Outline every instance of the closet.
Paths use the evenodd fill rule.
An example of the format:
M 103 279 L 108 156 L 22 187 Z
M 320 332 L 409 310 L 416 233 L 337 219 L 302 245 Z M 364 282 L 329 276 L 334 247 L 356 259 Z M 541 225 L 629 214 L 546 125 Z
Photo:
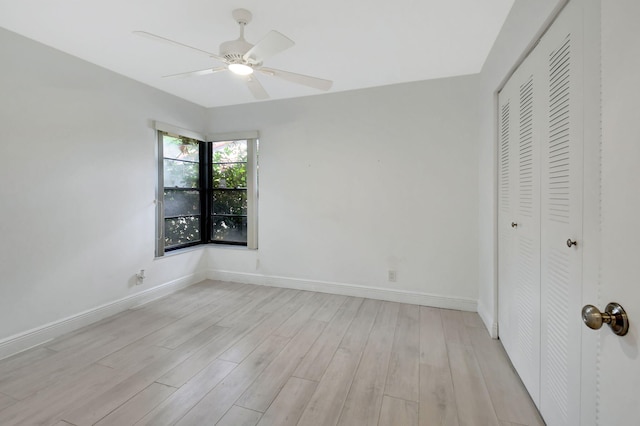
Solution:
M 579 313 L 582 305 L 584 156 L 584 76 L 585 72 L 584 38 L 585 2 L 573 0 L 564 8 L 536 46 L 511 76 L 498 95 L 498 274 L 499 336 L 513 364 L 548 425 L 579 425 L 580 414 L 581 342 L 582 325 Z

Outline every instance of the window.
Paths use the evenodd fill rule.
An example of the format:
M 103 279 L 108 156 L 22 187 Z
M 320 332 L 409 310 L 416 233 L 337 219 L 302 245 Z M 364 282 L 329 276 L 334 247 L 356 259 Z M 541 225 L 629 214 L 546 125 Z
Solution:
M 205 243 L 239 245 L 257 249 L 257 132 L 213 137 L 211 141 L 194 133 L 156 123 L 158 131 L 158 167 L 157 234 L 156 255 L 161 256 L 167 251 Z
M 235 140 L 233 141 L 212 142 L 212 195 L 211 224 L 211 239 L 215 242 L 225 242 L 233 244 L 246 244 L 247 238 L 247 140 Z
M 202 189 L 200 183 L 200 152 L 201 142 L 193 139 L 161 132 L 163 173 L 163 201 L 164 213 L 163 217 L 164 243 L 164 249 L 167 250 L 202 243 Z

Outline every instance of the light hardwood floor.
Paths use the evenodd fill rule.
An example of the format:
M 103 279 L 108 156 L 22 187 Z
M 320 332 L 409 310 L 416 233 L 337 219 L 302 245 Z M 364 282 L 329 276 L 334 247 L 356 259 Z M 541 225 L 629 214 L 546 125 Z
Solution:
M 0 362 L 0 425 L 86 426 L 91 425 L 227 425 L 231 426 L 302 425 L 478 425 L 483 426 L 544 425 L 532 402 L 511 366 L 499 341 L 491 340 L 477 314 L 320 293 L 221 282 L 205 281 L 162 299 L 122 313 Z

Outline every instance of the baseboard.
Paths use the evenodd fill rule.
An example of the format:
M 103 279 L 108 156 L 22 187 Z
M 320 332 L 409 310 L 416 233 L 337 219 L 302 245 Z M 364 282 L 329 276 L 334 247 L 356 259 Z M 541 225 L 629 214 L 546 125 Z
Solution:
M 78 329 L 131 308 L 139 306 L 172 293 L 206 279 L 206 273 L 203 271 L 188 275 L 126 297 L 71 316 L 4 339 L 0 341 L 0 360 L 51 340 L 64 334 Z
M 497 318 L 494 318 L 494 315 L 489 313 L 486 307 L 482 302 L 483 301 L 478 301 L 477 310 L 478 314 L 481 318 L 488 330 L 490 335 L 494 339 L 498 339 L 498 329 Z
M 343 295 L 389 301 L 457 310 L 476 312 L 477 308 L 477 301 L 472 299 L 460 298 L 436 295 L 424 293 L 349 284 L 263 275 L 211 269 L 207 271 L 207 278 L 217 280 L 251 284 L 295 289 Z

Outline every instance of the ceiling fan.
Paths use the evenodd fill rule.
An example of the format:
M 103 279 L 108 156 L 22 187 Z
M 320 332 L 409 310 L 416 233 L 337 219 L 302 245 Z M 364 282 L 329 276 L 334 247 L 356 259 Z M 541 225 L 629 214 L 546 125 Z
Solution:
M 332 81 L 262 66 L 265 60 L 293 46 L 294 42 L 279 32 L 272 30 L 264 38 L 254 45 L 246 41 L 244 37 L 244 27 L 251 22 L 252 16 L 251 12 L 245 9 L 236 9 L 231 14 L 240 27 L 240 35 L 238 39 L 224 42 L 219 46 L 219 55 L 144 31 L 133 31 L 134 34 L 190 49 L 198 53 L 206 55 L 225 64 L 223 66 L 169 75 L 163 77 L 182 77 L 206 75 L 228 70 L 244 79 L 252 95 L 257 99 L 268 99 L 269 95 L 254 74 L 256 71 L 266 75 L 280 78 L 287 81 L 326 91 L 332 87 Z

